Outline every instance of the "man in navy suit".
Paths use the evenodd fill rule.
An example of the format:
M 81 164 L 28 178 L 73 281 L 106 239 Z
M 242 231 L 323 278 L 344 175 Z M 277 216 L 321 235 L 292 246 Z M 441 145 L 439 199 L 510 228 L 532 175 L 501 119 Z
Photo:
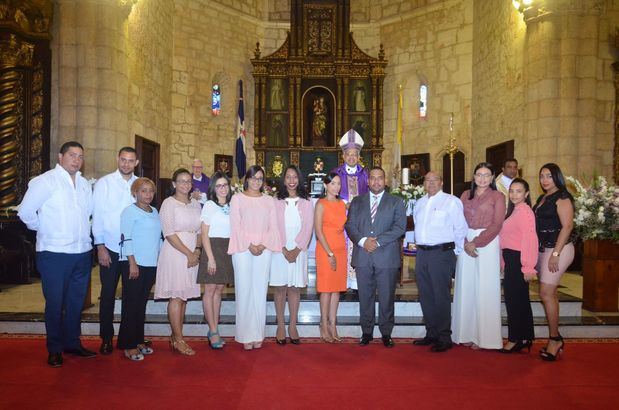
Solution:
M 384 346 L 389 347 L 395 346 L 391 334 L 394 324 L 394 305 L 395 291 L 400 263 L 401 244 L 399 239 L 405 234 L 406 222 L 405 208 L 403 200 L 393 196 L 385 191 L 385 171 L 380 167 L 373 167 L 369 174 L 369 192 L 353 199 L 350 206 L 346 226 L 346 231 L 354 244 L 352 260 L 352 266 L 356 269 L 357 275 L 360 315 L 360 323 L 362 330 L 360 345 L 364 346 L 372 342 L 375 319 L 375 300 L 378 292 L 379 310 L 379 328 Z

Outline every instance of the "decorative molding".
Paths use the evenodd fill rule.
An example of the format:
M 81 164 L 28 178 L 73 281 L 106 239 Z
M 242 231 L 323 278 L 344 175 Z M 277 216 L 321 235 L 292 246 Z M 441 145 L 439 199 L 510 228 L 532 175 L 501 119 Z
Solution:
M 11 33 L 7 38 L 0 38 L 0 69 L 14 68 L 20 66 L 31 67 L 32 65 L 34 49 L 34 45 L 26 41 L 19 39 L 15 34 Z
M 0 28 L 10 29 L 11 31 L 35 38 L 50 38 L 50 29 L 53 10 L 53 6 L 51 0 L 0 0 Z

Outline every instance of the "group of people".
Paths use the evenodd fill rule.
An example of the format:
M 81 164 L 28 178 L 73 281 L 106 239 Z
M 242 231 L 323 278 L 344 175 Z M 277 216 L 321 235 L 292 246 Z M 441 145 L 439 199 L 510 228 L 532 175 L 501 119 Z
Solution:
M 135 149 L 123 146 L 117 155 L 118 170 L 99 179 L 93 189 L 80 173 L 84 152 L 79 142 L 67 142 L 61 147 L 56 167 L 32 180 L 17 214 L 29 228 L 37 231 L 36 260 L 46 301 L 45 315 L 49 366 L 62 366 L 62 352 L 87 358 L 97 355 L 80 344 L 80 316 L 91 267 L 90 216 L 100 270 L 100 354 L 112 354 L 114 332 L 113 321 L 116 287 L 122 279 L 121 322 L 116 345 L 129 360 L 139 361 L 154 353 L 152 344 L 143 337 L 146 305 L 153 284 L 155 299 L 166 299 L 171 332 L 170 347 L 184 356 L 196 354 L 182 336 L 187 299 L 201 298 L 208 327 L 207 338 L 211 349 L 222 349 L 226 344 L 218 329 L 222 292 L 226 285 L 234 284 L 236 313 L 235 339 L 246 350 L 261 348 L 265 337 L 268 286 L 273 287 L 277 321 L 276 342 L 281 345 L 301 343 L 297 324 L 301 289 L 308 285 L 308 250 L 314 231 L 316 235 L 317 290 L 320 294 L 320 338 L 326 342 L 340 342 L 336 324 L 340 293 L 351 287 L 358 289 L 362 347 L 374 340 L 375 304 L 378 300 L 378 326 L 384 346 L 393 348 L 394 297 L 400 263 L 401 239 L 407 227 L 404 202 L 386 191 L 385 170 L 375 166 L 368 171 L 358 163 L 363 139 L 352 129 L 340 139 L 345 163 L 324 177 L 324 195 L 313 205 L 298 166 L 288 166 L 279 182 L 276 198 L 264 194 L 266 172 L 258 165 L 251 166 L 244 176 L 242 192 L 233 194 L 228 174 L 216 171 L 210 178 L 203 174 L 201 161 L 194 161 L 191 171 L 177 168 L 172 177 L 173 194 L 162 202 L 159 212 L 151 204 L 157 191 L 154 181 L 133 174 L 139 162 Z M 441 353 L 456 343 L 508 353 L 530 349 L 534 334 L 527 282 L 540 273 L 540 293 L 548 319 L 550 340 L 541 353 L 544 360 L 555 360 L 564 345 L 558 330 L 557 284 L 573 257 L 572 230 L 573 206 L 559 167 L 549 163 L 540 168 L 540 183 L 544 192 L 532 210 L 528 183 L 516 177 L 517 165 L 514 159 L 507 161 L 497 182 L 508 186 L 508 200 L 497 189 L 491 164 L 482 163 L 475 167 L 471 188 L 459 199 L 442 191 L 442 177 L 431 171 L 424 176 L 425 196 L 414 205 L 415 239 L 417 246 L 416 273 L 427 336 L 414 342 Z M 502 344 L 500 312 L 500 270 L 504 270 L 504 284 L 509 326 L 508 343 Z M 452 313 L 450 291 L 454 272 L 456 278 Z M 288 330 L 285 321 L 286 302 L 289 313 Z
M 543 192 L 531 209 L 529 183 L 517 176 L 518 164 L 515 159 L 507 159 L 504 164 L 502 173 L 495 179 L 492 165 L 484 162 L 475 166 L 471 188 L 457 198 L 441 191 L 442 179 L 435 172 L 428 172 L 423 180 L 427 195 L 420 199 L 414 207 L 415 239 L 417 250 L 416 275 L 427 334 L 424 338 L 414 341 L 414 345 L 431 346 L 433 351 L 442 352 L 452 347 L 452 343 L 462 344 L 475 349 L 496 349 L 505 354 L 531 349 L 534 338 L 534 326 L 529 294 L 529 282 L 539 274 L 540 294 L 547 318 L 549 333 L 548 344 L 539 352 L 543 360 L 554 362 L 565 346 L 558 327 L 559 309 L 557 290 L 561 276 L 574 259 L 573 232 L 574 200 L 567 190 L 562 172 L 555 163 L 544 164 L 539 171 L 539 182 Z M 504 345 L 501 335 L 501 272 L 504 273 L 503 287 L 508 321 L 508 340 Z M 454 271 L 455 277 L 453 304 L 451 304 L 450 290 Z

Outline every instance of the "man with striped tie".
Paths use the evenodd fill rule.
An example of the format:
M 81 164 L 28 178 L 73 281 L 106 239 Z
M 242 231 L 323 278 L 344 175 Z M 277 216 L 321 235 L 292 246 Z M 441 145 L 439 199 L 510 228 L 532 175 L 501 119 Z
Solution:
M 346 230 L 354 245 L 351 265 L 356 269 L 357 275 L 361 329 L 362 335 L 360 345 L 365 346 L 373 340 L 376 295 L 378 295 L 379 309 L 379 317 L 378 324 L 383 344 L 387 347 L 395 346 L 391 336 L 394 323 L 394 305 L 395 291 L 400 263 L 400 254 L 401 250 L 400 239 L 405 234 L 406 222 L 404 201 L 385 192 L 385 171 L 380 167 L 373 167 L 369 174 L 369 192 L 353 199 L 350 206 L 346 226 Z

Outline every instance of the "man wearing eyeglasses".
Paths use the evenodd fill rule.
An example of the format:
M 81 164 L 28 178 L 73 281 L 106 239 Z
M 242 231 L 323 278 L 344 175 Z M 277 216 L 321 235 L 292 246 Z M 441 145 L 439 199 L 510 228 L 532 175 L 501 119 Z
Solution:
M 203 172 L 203 165 L 202 161 L 198 159 L 194 159 L 192 163 L 192 186 L 191 197 L 196 200 L 202 205 L 207 202 L 207 195 L 208 189 L 210 182 L 210 178 L 206 176 Z
M 427 333 L 423 339 L 415 340 L 412 344 L 420 346 L 431 346 L 432 352 L 444 352 L 452 347 L 451 336 L 451 297 L 450 292 L 452 277 L 455 270 L 457 257 L 463 250 L 465 237 L 468 228 L 463 211 L 463 205 L 460 199 L 442 191 L 443 180 L 436 172 L 428 172 L 424 178 L 424 187 L 427 194 L 416 202 L 413 211 L 415 230 L 414 234 L 417 251 L 415 271 L 422 310 Z

